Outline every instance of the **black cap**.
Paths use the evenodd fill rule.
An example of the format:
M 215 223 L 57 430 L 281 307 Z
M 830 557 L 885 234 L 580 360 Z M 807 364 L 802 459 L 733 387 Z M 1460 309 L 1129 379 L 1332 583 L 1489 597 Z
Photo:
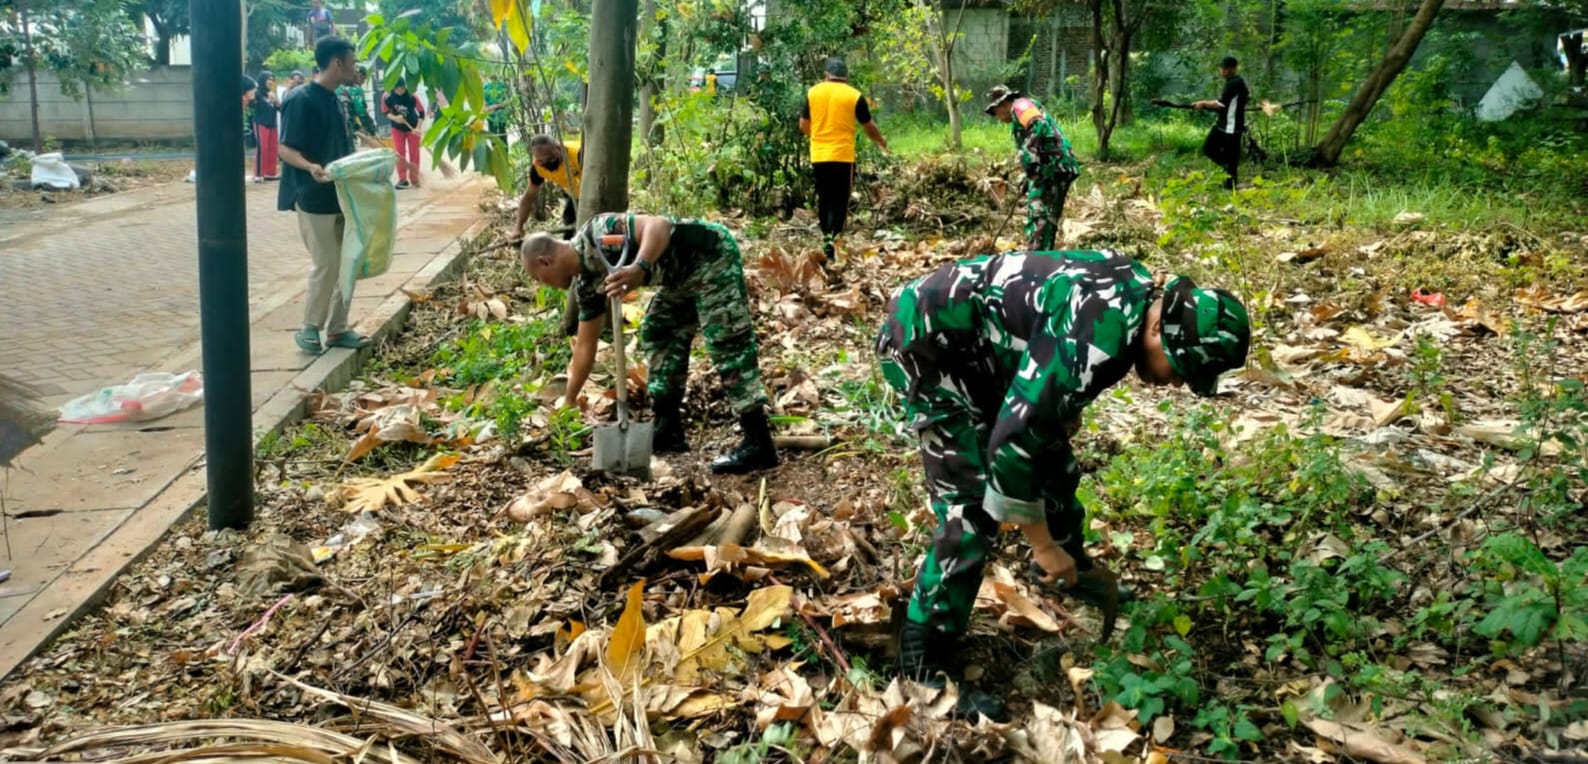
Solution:
M 1221 68 L 1234 69 L 1238 67 L 1238 60 L 1233 56 L 1225 56 L 1220 63 Z
M 847 67 L 845 63 L 842 59 L 835 57 L 829 57 L 824 64 L 824 70 L 826 74 L 838 78 L 847 78 L 849 75 Z

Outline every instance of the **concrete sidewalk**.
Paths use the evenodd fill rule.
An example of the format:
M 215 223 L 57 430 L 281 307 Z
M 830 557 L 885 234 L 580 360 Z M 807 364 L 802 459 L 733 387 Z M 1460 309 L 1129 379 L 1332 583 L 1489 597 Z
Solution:
M 124 382 L 140 371 L 201 369 L 198 329 L 194 186 L 174 183 L 63 208 L 53 219 L 8 227 L 0 233 L 0 368 L 18 380 L 39 386 L 50 406 L 106 385 Z M 10 579 L 0 584 L 0 676 L 4 676 L 66 626 L 176 521 L 204 501 L 203 410 L 197 408 L 153 422 L 108 426 L 65 426 L 19 458 L 20 469 L 0 474 L 0 493 L 7 516 Z M 333 350 L 316 357 L 298 351 L 290 336 L 301 324 L 304 287 L 309 261 L 292 214 L 276 212 L 274 184 L 249 185 L 248 204 L 253 421 L 255 440 L 299 418 L 307 391 L 345 386 L 369 351 Z M 359 330 L 382 340 L 399 329 L 410 306 L 404 291 L 422 290 L 447 277 L 460 262 L 458 238 L 484 224 L 477 205 L 489 183 L 473 175 L 447 181 L 434 174 L 423 189 L 399 192 L 400 228 L 391 272 L 358 283 L 351 316 Z

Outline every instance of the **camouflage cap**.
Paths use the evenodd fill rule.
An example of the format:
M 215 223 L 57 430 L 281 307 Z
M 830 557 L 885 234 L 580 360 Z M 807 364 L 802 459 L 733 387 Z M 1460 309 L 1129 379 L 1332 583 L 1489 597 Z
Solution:
M 1014 90 L 1003 85 L 997 85 L 990 90 L 984 95 L 988 102 L 984 110 L 985 113 L 992 114 L 993 110 L 1000 105 L 1009 100 L 1020 97 L 1021 93 L 1018 90 Z
M 1210 396 L 1216 392 L 1219 374 L 1244 366 L 1250 342 L 1250 320 L 1244 305 L 1233 295 L 1225 290 L 1199 288 L 1189 277 L 1176 277 L 1165 288 L 1162 316 L 1163 346 L 1173 369 L 1197 395 Z

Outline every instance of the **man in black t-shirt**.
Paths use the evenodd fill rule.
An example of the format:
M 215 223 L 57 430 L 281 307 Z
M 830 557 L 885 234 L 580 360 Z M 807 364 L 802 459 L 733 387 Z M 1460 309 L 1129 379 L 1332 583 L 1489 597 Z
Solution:
M 346 115 L 335 89 L 356 81 L 357 69 L 354 44 L 340 37 L 326 37 L 315 44 L 318 71 L 312 82 L 292 92 L 282 103 L 280 157 L 286 166 L 278 196 L 278 210 L 296 211 L 301 235 L 313 258 L 306 297 L 304 327 L 294 335 L 299 348 L 315 354 L 329 347 L 362 348 L 369 341 L 347 327 L 347 316 L 352 294 L 343 294 L 339 279 L 344 220 L 334 185 L 324 166 L 354 152 Z
M 1224 185 L 1229 189 L 1235 189 L 1242 136 L 1245 130 L 1245 110 L 1251 96 L 1247 85 L 1237 72 L 1239 63 L 1236 58 L 1227 56 L 1220 62 L 1219 71 L 1225 82 L 1225 88 L 1218 99 L 1197 101 L 1191 105 L 1198 110 L 1217 110 L 1218 118 L 1211 130 L 1203 148 L 1204 154 L 1227 172 L 1228 177 Z

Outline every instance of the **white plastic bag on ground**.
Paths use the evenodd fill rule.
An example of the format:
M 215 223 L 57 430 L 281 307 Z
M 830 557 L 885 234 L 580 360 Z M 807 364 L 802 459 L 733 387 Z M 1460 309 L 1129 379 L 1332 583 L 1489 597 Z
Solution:
M 333 178 L 346 224 L 343 238 L 340 277 L 344 298 L 351 300 L 355 280 L 381 275 L 389 269 L 393 251 L 397 219 L 395 191 L 390 179 L 396 168 L 397 156 L 392 150 L 383 148 L 357 152 L 327 165 L 326 170 Z
M 149 373 L 137 375 L 128 384 L 111 386 L 72 400 L 63 406 L 60 421 L 67 423 L 94 424 L 147 421 L 157 419 L 188 408 L 201 402 L 203 397 L 203 381 L 198 371 L 189 371 L 181 374 Z
M 41 186 L 57 190 L 66 190 L 79 188 L 80 184 L 77 174 L 64 159 L 62 154 L 58 152 L 35 155 L 32 161 L 31 182 L 35 188 Z

